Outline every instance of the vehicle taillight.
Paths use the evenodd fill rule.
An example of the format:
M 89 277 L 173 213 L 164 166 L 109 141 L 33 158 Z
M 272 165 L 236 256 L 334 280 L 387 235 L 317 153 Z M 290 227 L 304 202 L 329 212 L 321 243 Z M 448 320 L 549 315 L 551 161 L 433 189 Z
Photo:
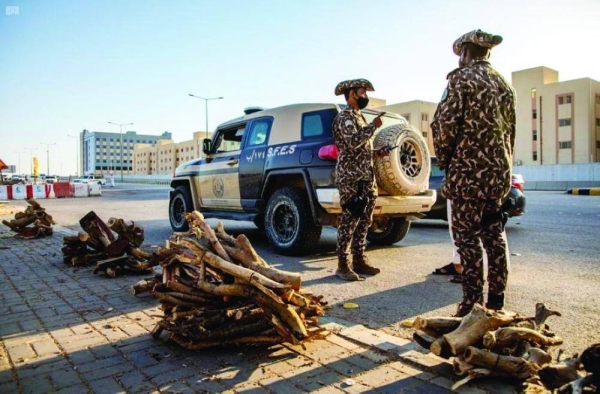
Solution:
M 338 149 L 336 145 L 328 145 L 321 147 L 319 150 L 318 155 L 321 160 L 337 160 L 339 153 Z
M 511 181 L 512 186 L 518 189 L 522 192 L 523 192 L 523 183 L 519 182 L 519 180 L 513 178 Z

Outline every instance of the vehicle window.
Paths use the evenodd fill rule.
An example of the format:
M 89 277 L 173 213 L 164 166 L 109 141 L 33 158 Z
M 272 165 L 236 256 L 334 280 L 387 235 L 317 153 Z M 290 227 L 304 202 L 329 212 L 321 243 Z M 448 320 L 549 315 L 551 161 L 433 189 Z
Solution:
M 330 109 L 304 113 L 302 117 L 302 139 L 323 138 L 332 137 L 332 126 L 334 118 L 337 114 L 337 110 L 333 109 Z
M 244 134 L 245 126 L 242 127 L 226 130 L 221 133 L 217 138 L 215 142 L 215 147 L 214 151 L 217 153 L 236 151 L 241 150 L 241 142 Z
M 269 119 L 260 119 L 258 120 L 254 120 L 251 125 L 247 146 L 250 147 L 265 145 L 269 131 L 271 120 Z

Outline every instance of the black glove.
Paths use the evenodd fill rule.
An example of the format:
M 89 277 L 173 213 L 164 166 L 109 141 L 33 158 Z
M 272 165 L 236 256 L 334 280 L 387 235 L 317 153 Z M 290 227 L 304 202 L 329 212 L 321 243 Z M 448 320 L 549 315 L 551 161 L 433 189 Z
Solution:
M 398 146 L 391 146 L 387 145 L 385 146 L 380 148 L 376 150 L 376 155 L 379 157 L 381 157 L 389 155 L 390 152 Z
M 359 181 L 358 185 L 358 189 L 356 195 L 351 198 L 350 201 L 343 205 L 342 204 L 342 208 L 349 211 L 354 218 L 359 218 L 365 213 L 368 203 L 368 199 L 365 194 L 364 185 L 364 181 Z

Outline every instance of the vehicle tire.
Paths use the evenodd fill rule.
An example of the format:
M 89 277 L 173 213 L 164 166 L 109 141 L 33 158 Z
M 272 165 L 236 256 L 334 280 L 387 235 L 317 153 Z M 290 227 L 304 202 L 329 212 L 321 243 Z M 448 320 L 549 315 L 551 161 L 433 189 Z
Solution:
M 314 223 L 311 212 L 310 204 L 305 190 L 298 188 L 287 187 L 278 190 L 272 195 L 268 202 L 264 220 L 265 230 L 268 240 L 278 253 L 285 255 L 300 255 L 309 254 L 317 245 L 321 235 L 322 227 Z
M 418 131 L 410 126 L 402 125 L 394 125 L 385 128 L 376 135 L 373 146 L 377 148 L 385 146 L 398 146 L 387 156 L 374 158 L 375 175 L 379 187 L 384 190 L 386 194 L 402 196 L 420 194 L 429 188 L 430 163 L 429 152 L 424 140 Z
M 185 213 L 193 212 L 193 204 L 190 192 L 188 186 L 178 186 L 175 190 L 172 198 L 169 203 L 169 218 L 172 229 L 177 232 L 181 232 L 189 230 L 189 224 L 185 218 Z
M 367 234 L 367 240 L 374 245 L 392 245 L 402 240 L 408 232 L 410 227 L 410 221 L 406 220 L 406 218 L 397 218 L 383 217 L 378 219 L 375 219 Z
M 260 230 L 264 230 L 265 228 L 265 218 L 264 214 L 259 214 L 254 217 L 253 222 L 258 229 Z

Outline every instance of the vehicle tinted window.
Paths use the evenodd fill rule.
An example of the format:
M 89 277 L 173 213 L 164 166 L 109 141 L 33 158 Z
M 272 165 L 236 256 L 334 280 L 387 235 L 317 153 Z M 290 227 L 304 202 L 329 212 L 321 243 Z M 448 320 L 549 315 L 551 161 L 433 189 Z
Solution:
M 302 117 L 302 139 L 323 138 L 332 138 L 332 126 L 334 118 L 337 114 L 336 110 L 332 108 L 332 109 L 323 110 L 305 113 Z
M 241 126 L 243 127 L 226 130 L 219 135 L 217 140 L 215 144 L 215 150 L 217 153 L 235 151 L 240 150 L 241 146 L 241 142 L 245 131 L 245 126 Z
M 252 147 L 266 144 L 267 138 L 269 131 L 271 123 L 271 119 L 261 119 L 255 120 L 252 123 L 249 136 L 248 141 L 246 146 Z

